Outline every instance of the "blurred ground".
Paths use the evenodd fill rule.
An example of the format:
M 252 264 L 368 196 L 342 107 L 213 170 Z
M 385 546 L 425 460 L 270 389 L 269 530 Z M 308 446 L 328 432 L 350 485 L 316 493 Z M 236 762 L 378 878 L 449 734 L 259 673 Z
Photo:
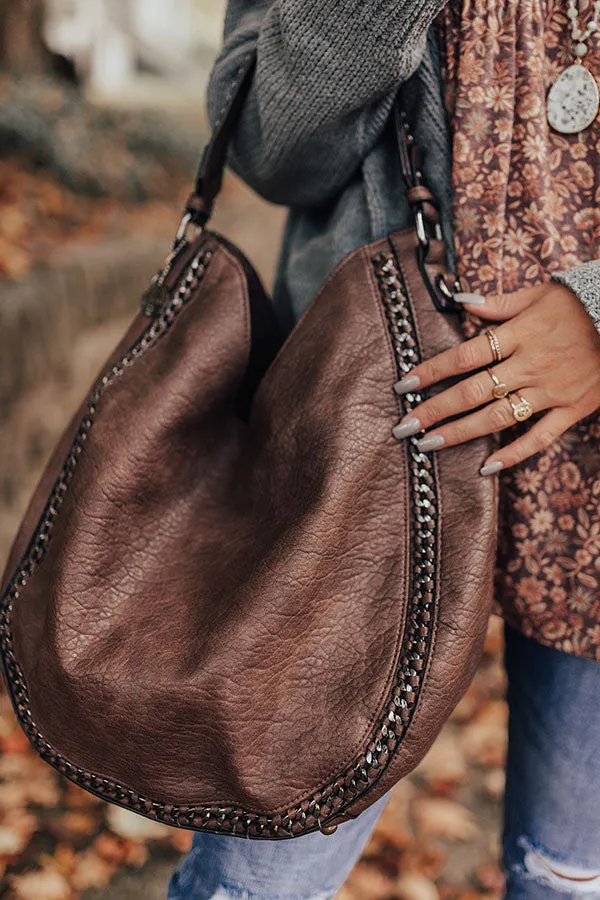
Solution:
M 45 326 L 40 326 L 40 307 L 33 304 L 25 335 L 12 363 L 35 352 L 52 329 L 54 302 L 74 311 L 85 302 L 85 291 L 100 293 L 89 314 L 40 373 L 35 368 L 0 400 L 0 563 L 8 554 L 9 542 L 47 454 L 105 358 L 121 334 L 146 282 L 140 266 L 139 285 L 125 278 L 129 250 L 148 238 L 165 247 L 177 222 L 178 204 L 148 199 L 143 205 L 75 198 L 49 175 L 33 176 L 9 161 L 0 166 L 0 279 L 0 327 L 14 327 L 2 316 L 15 291 L 31 287 L 37 291 L 75 258 L 83 274 L 77 290 L 64 298 L 44 296 Z M 360 863 L 339 896 L 341 900 L 471 900 L 500 898 L 502 881 L 497 866 L 506 727 L 499 625 L 495 622 L 489 634 L 485 659 L 475 682 L 424 763 L 412 777 L 398 786 Z M 0 697 L 0 895 L 10 900 L 163 900 L 169 874 L 192 838 L 188 833 L 159 826 L 95 800 L 63 780 L 33 754 L 15 722 L 6 696 Z M 228 178 L 213 225 L 245 248 L 267 282 L 271 281 L 284 213 L 258 201 L 236 179 Z M 126 296 L 113 307 L 101 277 L 104 258 L 113 266 L 115 283 L 126 285 Z M 0 385 L 7 372 L 8 349 L 0 360 Z M 183 196 L 184 184 L 172 189 Z M 21 278 L 18 286 L 6 278 Z
M 206 131 L 207 123 L 203 102 L 204 81 L 200 78 L 198 100 L 193 106 L 188 93 L 186 105 L 165 99 L 163 107 L 126 109 L 118 106 L 96 106 L 89 103 L 77 87 L 51 77 L 16 78 L 0 72 L 0 157 L 11 158 L 57 176 L 63 186 L 94 196 L 109 196 L 122 202 L 170 197 L 174 185 L 190 178 L 198 157 L 198 134 Z

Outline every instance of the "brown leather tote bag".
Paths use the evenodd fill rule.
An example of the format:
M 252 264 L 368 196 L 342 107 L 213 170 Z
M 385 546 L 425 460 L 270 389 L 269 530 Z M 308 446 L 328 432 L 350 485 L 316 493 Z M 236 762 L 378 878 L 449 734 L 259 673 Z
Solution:
M 398 113 L 401 163 L 417 225 L 357 249 L 337 266 L 290 337 L 282 344 L 268 297 L 242 253 L 204 227 L 220 185 L 228 138 L 252 76 L 253 58 L 246 58 L 207 151 L 174 248 L 144 297 L 142 310 L 110 359 L 55 451 L 22 523 L 4 579 L 0 625 L 4 673 L 19 721 L 39 755 L 73 782 L 106 800 L 173 826 L 262 839 L 289 838 L 319 829 L 327 834 L 371 805 L 418 764 L 472 678 L 481 650 L 490 606 L 496 525 L 495 482 L 477 475 L 489 447 L 481 440 L 435 455 L 419 453 L 415 439 L 396 443 L 391 429 L 420 399 L 418 393 L 399 399 L 392 385 L 416 364 L 461 340 L 432 199 L 416 170 L 414 148 Z

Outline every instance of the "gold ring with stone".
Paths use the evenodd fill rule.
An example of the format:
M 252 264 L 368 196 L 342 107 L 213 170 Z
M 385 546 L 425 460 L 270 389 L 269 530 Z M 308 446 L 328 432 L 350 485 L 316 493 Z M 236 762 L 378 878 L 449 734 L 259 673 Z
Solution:
M 532 404 L 528 401 L 519 392 L 513 392 L 508 394 L 507 398 L 511 406 L 514 418 L 518 422 L 524 422 L 532 416 L 534 411 Z M 518 397 L 518 402 L 513 401 L 513 396 Z
M 507 385 L 499 380 L 495 373 L 491 369 L 487 369 L 487 371 L 494 383 L 494 386 L 492 390 L 492 394 L 495 399 L 503 399 L 507 397 L 509 393 L 509 389 Z
M 501 362 L 503 358 L 500 343 L 496 334 L 492 329 L 488 329 L 484 332 L 489 341 L 493 356 L 494 362 Z

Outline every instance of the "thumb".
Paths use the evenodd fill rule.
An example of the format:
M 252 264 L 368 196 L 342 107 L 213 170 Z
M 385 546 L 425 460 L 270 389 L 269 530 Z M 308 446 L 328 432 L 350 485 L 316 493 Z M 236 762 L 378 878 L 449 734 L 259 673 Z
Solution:
M 485 296 L 472 293 L 454 293 L 454 300 L 466 309 L 480 318 L 492 321 L 505 321 L 514 317 L 540 298 L 544 290 L 545 285 L 540 285 L 533 287 L 527 287 L 511 293 L 498 293 Z

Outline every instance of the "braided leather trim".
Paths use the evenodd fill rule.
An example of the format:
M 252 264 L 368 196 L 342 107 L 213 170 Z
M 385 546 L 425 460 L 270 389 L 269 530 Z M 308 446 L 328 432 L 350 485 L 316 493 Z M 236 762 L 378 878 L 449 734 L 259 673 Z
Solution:
M 401 657 L 388 700 L 365 750 L 352 765 L 317 791 L 279 815 L 271 816 L 234 806 L 185 806 L 142 796 L 130 788 L 101 774 L 88 772 L 63 757 L 40 732 L 30 712 L 28 687 L 14 652 L 10 616 L 21 591 L 45 555 L 56 520 L 95 417 L 98 402 L 116 378 L 165 335 L 201 281 L 212 256 L 211 251 L 200 251 L 185 271 L 169 303 L 127 353 L 100 378 L 89 395 L 86 413 L 26 554 L 3 597 L 0 607 L 0 649 L 6 678 L 18 720 L 37 752 L 60 773 L 100 798 L 169 825 L 195 830 L 267 839 L 289 838 L 327 827 L 327 820 L 343 814 L 356 800 L 366 795 L 386 771 L 409 727 L 423 681 L 433 635 L 438 517 L 436 479 L 431 457 L 418 451 L 415 438 L 409 440 L 413 532 L 412 587 Z M 376 254 L 372 261 L 393 344 L 399 376 L 406 374 L 421 359 L 416 329 L 403 279 L 392 252 Z M 416 392 L 405 396 L 407 412 L 422 401 Z

